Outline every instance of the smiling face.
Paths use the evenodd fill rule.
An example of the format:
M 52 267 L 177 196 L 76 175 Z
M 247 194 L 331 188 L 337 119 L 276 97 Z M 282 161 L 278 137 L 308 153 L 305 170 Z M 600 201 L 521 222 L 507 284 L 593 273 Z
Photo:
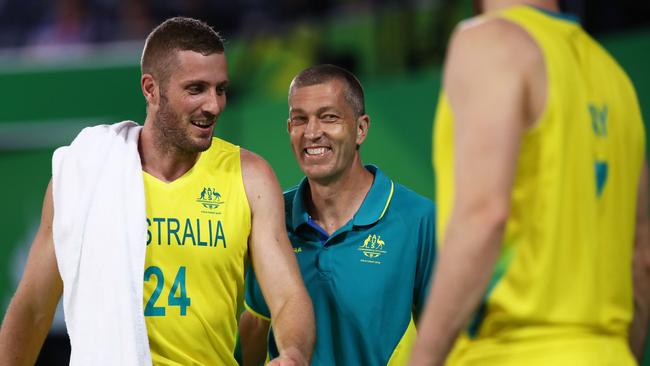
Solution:
M 154 115 L 153 122 L 153 127 L 157 144 L 186 153 L 195 153 L 207 150 L 211 145 L 214 128 L 218 117 L 224 109 L 226 104 L 226 95 L 225 90 L 228 83 L 226 59 L 224 53 L 214 53 L 207 55 L 192 51 L 176 51 L 174 66 L 167 79 L 162 84 L 153 81 L 154 86 L 159 87 L 159 98 L 150 103 L 151 111 Z
M 345 97 L 345 83 L 337 79 L 333 79 L 319 84 L 292 88 L 289 98 L 289 112 L 288 129 L 293 152 L 301 169 L 309 179 L 325 184 L 335 180 L 351 168 L 355 161 L 360 160 L 357 146 L 361 144 L 365 138 L 369 121 L 367 115 L 363 115 L 356 118 L 352 107 Z

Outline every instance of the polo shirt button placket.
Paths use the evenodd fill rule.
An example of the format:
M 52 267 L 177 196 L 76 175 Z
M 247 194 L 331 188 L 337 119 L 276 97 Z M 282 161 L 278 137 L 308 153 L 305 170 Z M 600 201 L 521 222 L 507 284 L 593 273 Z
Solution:
M 331 259 L 332 251 L 326 245 L 318 251 L 316 259 L 316 267 L 320 275 L 325 278 L 331 278 Z

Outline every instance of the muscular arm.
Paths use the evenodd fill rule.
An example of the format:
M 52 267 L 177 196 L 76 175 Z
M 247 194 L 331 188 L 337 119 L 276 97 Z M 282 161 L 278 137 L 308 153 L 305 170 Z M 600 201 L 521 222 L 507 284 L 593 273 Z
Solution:
M 431 292 L 418 329 L 419 333 L 412 357 L 412 365 L 442 365 L 457 335 L 477 306 L 487 287 L 498 253 L 509 211 L 510 199 L 521 136 L 533 119 L 528 97 L 532 94 L 529 76 L 535 68 L 541 67 L 540 73 L 544 75 L 541 53 L 534 42 L 517 26 L 504 20 L 492 19 L 461 28 L 453 37 L 445 70 L 444 83 L 454 116 L 455 170 L 453 207 L 433 281 Z
M 649 181 L 647 163 L 645 161 L 642 171 L 639 183 L 638 191 L 637 210 L 637 219 L 635 245 L 635 250 L 633 262 L 634 288 L 634 317 L 630 329 L 630 345 L 633 352 L 639 363 L 643 358 L 644 348 L 650 322 L 650 220 L 649 216 L 650 208 L 648 187 Z
M 248 311 L 244 311 L 241 316 L 239 325 L 240 339 L 242 349 L 243 365 L 246 366 L 258 366 L 263 364 L 266 358 L 267 352 L 267 338 L 270 326 L 270 322 L 264 319 L 255 316 Z
M 0 332 L 0 365 L 33 365 L 36 361 L 46 335 L 51 325 L 56 306 L 61 296 L 63 287 L 56 261 L 52 236 L 53 207 L 51 182 L 47 190 L 43 206 L 40 226 L 32 245 L 25 269 L 17 290 L 8 307 Z
M 281 359 L 291 359 L 301 364 L 308 364 L 310 360 L 315 338 L 315 322 L 311 301 L 303 283 L 296 260 L 287 236 L 284 220 L 284 206 L 281 189 L 273 172 L 267 163 L 252 153 L 242 149 L 241 160 L 244 183 L 252 213 L 252 226 L 249 241 L 249 247 L 253 266 L 263 294 L 271 312 L 272 324 Z

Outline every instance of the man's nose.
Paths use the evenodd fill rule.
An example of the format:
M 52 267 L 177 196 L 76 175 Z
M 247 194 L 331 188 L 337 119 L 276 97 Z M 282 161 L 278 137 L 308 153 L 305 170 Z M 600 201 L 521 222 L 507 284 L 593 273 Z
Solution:
M 212 89 L 210 92 L 208 97 L 202 108 L 204 113 L 208 113 L 214 116 L 218 116 L 222 112 L 225 105 L 225 95 L 219 95 L 216 90 Z
M 315 139 L 319 138 L 322 134 L 322 130 L 321 125 L 317 118 L 313 117 L 308 120 L 306 125 L 304 134 L 306 138 L 311 139 Z

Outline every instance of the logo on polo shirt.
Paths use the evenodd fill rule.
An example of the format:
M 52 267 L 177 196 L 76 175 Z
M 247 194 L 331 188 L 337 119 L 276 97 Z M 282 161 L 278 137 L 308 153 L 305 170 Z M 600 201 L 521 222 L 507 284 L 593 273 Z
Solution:
M 216 189 L 209 187 L 204 187 L 200 193 L 198 199 L 197 197 L 196 202 L 201 204 L 205 208 L 211 211 L 215 210 L 221 205 L 225 203 L 222 199 L 221 195 Z
M 387 253 L 384 249 L 385 243 L 381 238 L 382 237 L 375 234 L 369 234 L 367 238 L 364 241 L 362 245 L 357 248 L 369 259 L 362 258 L 360 262 L 380 264 L 381 263 L 378 259 L 381 255 Z

